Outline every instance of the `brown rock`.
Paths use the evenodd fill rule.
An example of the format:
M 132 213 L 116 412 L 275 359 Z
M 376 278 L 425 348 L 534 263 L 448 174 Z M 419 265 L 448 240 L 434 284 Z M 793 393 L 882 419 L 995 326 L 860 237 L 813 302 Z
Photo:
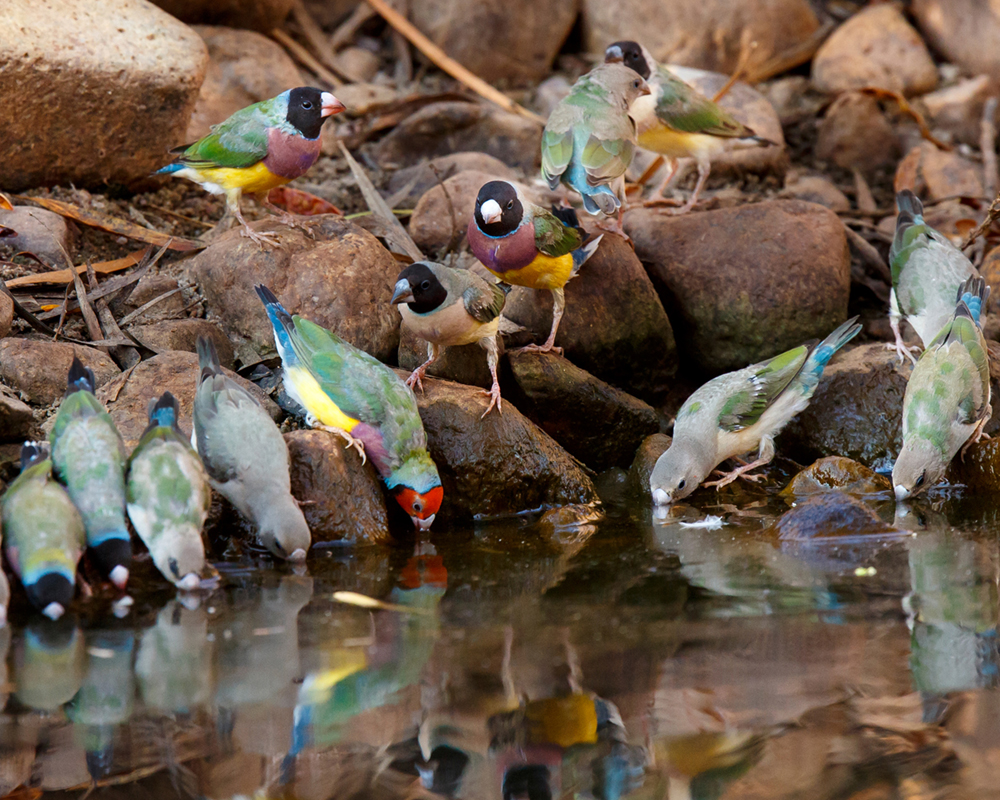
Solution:
M 120 370 L 106 353 L 89 347 L 29 338 L 5 338 L 0 341 L 0 379 L 27 398 L 28 402 L 39 405 L 48 405 L 62 397 L 66 388 L 67 377 L 74 355 L 80 358 L 84 365 L 94 370 L 96 383 L 99 387 L 119 374 Z
M 786 183 L 780 196 L 818 204 L 828 208 L 835 213 L 850 210 L 850 202 L 844 193 L 828 179 L 820 176 L 798 176 Z
M 868 87 L 876 87 L 909 95 L 926 93 L 936 87 L 937 71 L 925 44 L 894 4 L 882 4 L 867 7 L 843 23 L 827 38 L 814 57 L 812 65 L 812 80 L 819 89 L 832 93 Z
M 179 319 L 161 321 L 143 325 L 132 326 L 128 331 L 141 343 L 155 352 L 175 350 L 195 353 L 198 337 L 205 336 L 215 344 L 222 366 L 232 369 L 234 356 L 232 345 L 219 326 L 202 319 Z
M 169 351 L 142 362 L 129 373 L 123 373 L 118 380 L 110 382 L 96 393 L 108 409 L 127 447 L 134 448 L 148 424 L 148 402 L 167 391 L 171 392 L 178 401 L 180 409 L 179 426 L 186 437 L 192 430 L 193 405 L 199 371 L 197 356 L 191 352 Z M 277 405 L 267 397 L 260 388 L 227 369 L 225 373 L 256 397 L 271 417 L 277 421 L 282 413 Z
M 511 166 L 531 171 L 539 164 L 542 126 L 538 123 L 487 104 L 459 102 L 434 103 L 424 107 L 408 117 L 380 141 L 375 154 L 381 164 L 403 167 L 413 165 L 430 158 L 460 151 L 473 151 L 484 152 Z
M 856 168 L 868 172 L 894 164 L 899 152 L 899 139 L 893 127 L 885 117 L 877 101 L 870 96 L 857 93 L 845 93 L 838 97 L 830 107 L 819 124 L 816 146 L 816 153 L 818 157 L 846 169 Z
M 383 543 L 390 541 L 385 501 L 376 472 L 370 462 L 364 465 L 354 449 L 345 449 L 342 440 L 327 432 L 315 430 L 300 430 L 285 434 L 291 463 L 292 495 L 300 502 L 314 542 Z
M 73 248 L 73 238 L 70 227 L 65 218 L 55 213 L 44 209 L 29 207 L 16 207 L 10 210 L 0 209 L 0 227 L 5 227 L 15 231 L 16 235 L 0 237 L 0 252 L 6 251 L 13 253 L 24 251 L 32 253 L 51 265 L 63 267 L 68 257 L 72 258 Z
M 349 46 L 338 52 L 335 57 L 335 65 L 346 76 L 360 82 L 364 82 L 372 80 L 378 72 L 381 64 L 381 60 L 378 55 L 370 50 L 361 47 Z
M 996 91 L 988 75 L 979 75 L 972 78 L 962 79 L 952 85 L 924 95 L 920 99 L 933 130 L 941 138 L 952 139 L 979 147 L 981 124 L 985 102 Z
M 779 518 L 773 527 L 781 539 L 795 541 L 835 540 L 843 536 L 892 534 L 895 530 L 882 521 L 874 511 L 862 502 L 842 492 L 827 492 L 809 498 L 798 504 Z
M 526 352 L 513 352 L 508 355 L 508 361 L 518 386 L 525 399 L 519 403 L 525 414 L 577 458 L 598 472 L 614 466 L 624 467 L 631 463 L 636 449 L 645 437 L 659 431 L 659 419 L 654 409 L 640 400 L 609 385 L 557 355 Z M 581 419 L 589 420 L 581 426 Z
M 826 208 L 795 200 L 779 200 L 677 217 L 662 215 L 650 208 L 631 211 L 625 215 L 625 227 L 635 243 L 635 254 L 646 264 L 663 301 L 679 340 L 684 342 L 682 353 L 699 372 L 713 374 L 736 369 L 772 356 L 812 338 L 825 336 L 846 319 L 850 279 L 850 258 L 841 220 Z
M 157 5 L 184 22 L 227 26 L 235 28 L 246 28 L 266 33 L 282 25 L 294 4 L 294 0 L 154 0 Z
M 916 0 L 911 5 L 911 10 L 922 33 L 930 46 L 949 61 L 962 67 L 965 73 L 973 75 L 985 74 L 990 76 L 994 82 L 1000 81 L 1000 56 L 994 44 L 1000 39 L 1000 10 L 995 3 L 981 0 Z
M 488 402 L 481 390 L 431 378 L 424 381 L 426 392 L 417 394 L 418 405 L 429 443 L 429 451 L 440 472 L 444 489 L 444 499 L 438 519 L 447 520 L 489 517 L 512 514 L 536 508 L 597 502 L 597 494 L 592 483 L 577 462 L 543 431 L 528 420 L 509 402 L 505 402 L 502 415 L 493 411 L 483 419 Z
M 427 192 L 460 172 L 471 171 L 487 174 L 498 180 L 516 181 L 519 177 L 518 173 L 499 160 L 485 153 L 471 152 L 461 152 L 443 156 L 394 172 L 388 181 L 387 196 L 395 196 L 409 186 L 406 198 L 396 201 L 395 208 L 413 208 L 421 197 Z
M 208 134 L 211 126 L 220 123 L 237 111 L 247 106 L 273 97 L 288 89 L 294 88 L 305 83 L 295 64 L 283 48 L 271 39 L 252 31 L 212 26 L 196 26 L 195 29 L 207 46 L 210 59 L 194 112 L 188 125 L 185 141 L 192 142 Z
M 207 52 L 200 38 L 177 20 L 142 0 L 110 0 L 96 5 L 85 0 L 11 0 L 4 4 L 0 29 L 0 94 L 8 111 L 3 120 L 4 157 L 0 161 L 0 186 L 9 191 L 50 184 L 101 185 L 144 178 L 167 161 L 167 151 L 181 141 L 207 66 Z
M 577 0 L 538 0 L 528 3 L 483 3 L 478 0 L 413 0 L 410 5 L 410 16 L 415 25 L 447 53 L 486 81 L 495 82 L 504 80 L 522 82 L 538 81 L 547 76 L 554 60 L 575 22 L 579 6 Z
M 888 478 L 853 460 L 839 456 L 831 456 L 818 460 L 797 474 L 781 494 L 797 497 L 832 491 L 841 491 L 852 494 L 869 494 L 892 490 L 891 483 Z
M 956 153 L 939 150 L 934 144 L 925 141 L 912 149 L 899 164 L 896 171 L 894 185 L 896 192 L 907 187 L 920 196 L 933 201 L 956 196 L 983 197 L 983 190 L 980 167 L 965 159 Z
M 991 307 L 995 307 L 998 298 L 1000 298 L 1000 247 L 996 247 L 987 252 L 979 269 L 980 274 L 991 288 Z
M 167 275 L 146 275 L 136 283 L 135 287 L 123 305 L 123 313 L 128 314 L 156 299 L 158 301 L 151 306 L 135 319 L 144 323 L 181 316 L 185 314 L 185 301 L 183 293 L 174 290 L 180 289 L 177 280 Z M 171 292 L 175 292 L 167 297 L 162 297 Z
M 650 495 L 650 479 L 657 460 L 670 446 L 672 438 L 666 434 L 654 433 L 644 439 L 637 450 L 633 461 L 626 478 L 626 488 L 632 495 L 649 499 Z
M 341 217 L 327 215 L 312 218 L 306 225 L 316 238 L 309 238 L 302 230 L 284 228 L 269 220 L 260 226 L 281 232 L 281 247 L 261 249 L 235 231 L 228 233 L 193 258 L 188 271 L 205 296 L 207 310 L 217 317 L 229 336 L 246 338 L 260 352 L 273 351 L 273 333 L 265 311 L 253 288 L 257 283 L 269 286 L 290 313 L 298 314 L 337 333 L 349 343 L 382 360 L 392 360 L 398 347 L 400 316 L 390 301 L 399 265 L 374 236 Z
M 6 337 L 10 331 L 13 325 L 14 309 L 13 301 L 6 293 L 0 293 L 0 338 Z
M 749 4 L 742 0 L 673 0 L 669 4 L 653 0 L 620 0 L 611 4 L 605 0 L 582 0 L 584 46 L 591 54 L 601 56 L 609 43 L 624 39 L 640 40 L 660 62 L 672 62 L 728 74 L 735 72 L 741 53 L 741 37 L 757 43 L 750 64 L 751 71 L 757 69 L 776 56 L 782 55 L 781 66 L 759 72 L 761 80 L 809 59 L 820 42 L 811 43 L 819 27 L 819 23 L 807 0 L 763 0 Z
M 651 400 L 663 396 L 677 368 L 677 350 L 670 321 L 659 298 L 635 253 L 621 237 L 609 234 L 604 236 L 597 250 L 565 288 L 566 308 L 557 336 L 557 344 L 563 348 L 567 359 L 598 378 L 644 399 Z M 543 341 L 551 327 L 552 297 L 550 292 L 514 287 L 507 299 L 504 316 L 534 332 L 539 341 Z
M 6 388 L 0 385 L 0 440 L 7 442 L 20 442 L 28 438 L 34 423 L 33 410 L 25 403 L 13 395 Z

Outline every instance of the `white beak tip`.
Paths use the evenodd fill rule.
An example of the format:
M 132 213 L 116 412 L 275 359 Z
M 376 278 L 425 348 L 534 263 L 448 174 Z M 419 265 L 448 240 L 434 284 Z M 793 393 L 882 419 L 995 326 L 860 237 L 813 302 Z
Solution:
M 109 574 L 109 579 L 118 589 L 123 590 L 127 583 L 129 576 L 129 570 L 124 566 L 119 564 L 114 567 Z
M 195 591 L 200 585 L 200 580 L 197 574 L 193 573 L 189 573 L 177 582 L 177 587 L 183 591 Z
M 901 501 L 909 497 L 910 493 L 908 489 L 902 485 L 898 484 L 894 486 L 894 494 L 897 501 Z
M 433 514 L 424 519 L 413 516 L 411 518 L 418 530 L 422 531 L 426 531 L 430 529 L 437 514 Z
M 656 506 L 666 506 L 671 504 L 671 496 L 663 488 L 657 488 L 652 491 L 652 497 L 653 501 Z
M 346 106 L 332 94 L 324 91 L 321 95 L 321 116 L 325 118 L 346 110 Z
M 301 548 L 296 548 L 288 557 L 288 561 L 295 563 L 300 563 L 306 561 L 306 551 Z
M 482 204 L 480 208 L 480 212 L 486 224 L 492 224 L 498 222 L 502 219 L 502 210 L 498 202 L 493 199 L 489 199 Z
M 51 602 L 41 612 L 43 615 L 54 621 L 59 619 L 65 612 L 64 606 L 57 602 Z

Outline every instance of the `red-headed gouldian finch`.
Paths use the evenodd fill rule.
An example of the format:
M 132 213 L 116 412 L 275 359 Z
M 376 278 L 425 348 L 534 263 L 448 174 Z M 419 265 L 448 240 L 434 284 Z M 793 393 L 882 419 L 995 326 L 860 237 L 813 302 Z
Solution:
M 267 198 L 268 192 L 305 174 L 319 157 L 321 149 L 320 135 L 322 126 L 328 117 L 345 110 L 345 106 L 330 93 L 311 87 L 300 87 L 283 92 L 275 97 L 241 109 L 213 128 L 211 133 L 194 143 L 170 151 L 178 156 L 174 162 L 158 170 L 157 174 L 174 174 L 197 183 L 210 193 L 225 195 L 228 208 L 243 226 L 242 234 L 261 246 L 274 240 L 276 234 L 254 232 L 241 215 L 240 200 L 244 193 L 255 194 L 264 205 L 279 215 L 285 224 L 295 225 L 295 218 L 272 205 Z

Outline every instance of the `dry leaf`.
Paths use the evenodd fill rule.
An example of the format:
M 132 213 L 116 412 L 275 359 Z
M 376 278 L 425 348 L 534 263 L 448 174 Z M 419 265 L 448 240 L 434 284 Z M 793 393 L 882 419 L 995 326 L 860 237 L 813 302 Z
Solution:
M 46 284 L 52 284 L 61 285 L 73 282 L 73 272 L 68 269 L 54 271 L 19 277 L 6 282 L 7 288 L 13 288 Z M 135 266 L 149 251 L 149 247 L 143 250 L 134 252 L 124 258 L 92 264 L 94 271 L 99 274 L 107 274 L 117 272 Z M 84 274 L 87 270 L 86 265 L 73 268 L 77 274 Z
M 0 210 L 13 210 L 13 205 L 9 198 L 4 194 L 0 192 Z
M 287 186 L 271 189 L 268 198 L 270 202 L 293 214 L 303 216 L 310 216 L 322 214 L 333 214 L 342 216 L 343 212 L 331 203 L 309 192 Z

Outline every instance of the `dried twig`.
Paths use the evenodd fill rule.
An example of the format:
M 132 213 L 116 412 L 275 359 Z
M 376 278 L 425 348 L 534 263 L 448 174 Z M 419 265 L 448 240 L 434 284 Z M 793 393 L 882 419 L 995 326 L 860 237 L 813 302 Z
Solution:
M 73 284 L 72 272 L 82 273 L 88 270 L 86 266 L 75 267 L 19 277 L 6 282 L 7 288 L 14 288 L 44 284 Z M 94 264 L 93 269 L 100 274 L 107 274 L 123 270 L 135 265 L 148 255 L 151 249 L 147 247 L 143 250 L 134 252 L 123 258 Z
M 271 31 L 270 35 L 287 49 L 294 58 L 324 81 L 336 88 L 345 85 L 344 81 L 313 56 L 309 51 L 281 29 L 276 28 Z
M 544 124 L 544 120 L 540 117 L 509 98 L 446 54 L 443 50 L 432 42 L 403 15 L 394 9 L 384 0 L 366 0 L 390 25 L 408 39 L 417 49 L 442 70 L 471 89 L 482 97 L 496 104 L 505 110 Z
M 751 40 L 752 30 L 749 26 L 742 30 L 740 41 L 740 55 L 736 66 L 728 80 L 719 90 L 711 100 L 716 103 L 719 102 L 742 77 L 746 74 L 751 54 L 758 46 L 757 42 Z
M 334 32 L 329 39 L 331 49 L 336 52 L 351 41 L 362 26 L 377 15 L 374 9 L 366 4 L 362 3 L 355 7 L 354 11 L 350 15 Z
M 843 227 L 849 243 L 858 253 L 864 263 L 875 270 L 879 279 L 888 285 L 892 285 L 891 271 L 876 248 L 859 234 L 844 223 Z
M 977 239 L 987 231 L 990 227 L 1000 216 L 1000 193 L 994 199 L 987 210 L 986 217 L 967 237 L 960 246 L 960 250 L 965 250 Z
M 94 303 L 104 336 L 109 339 L 124 339 L 125 335 L 119 327 L 110 310 L 106 300 L 102 298 L 95 301 Z M 138 364 L 142 357 L 135 348 L 125 345 L 109 348 L 109 354 L 122 370 Z M 92 290 L 98 290 L 96 275 L 88 263 L 88 281 Z
M 877 205 L 867 181 L 858 169 L 854 168 L 853 173 L 855 188 L 855 198 L 858 211 L 865 213 L 876 213 L 878 209 Z
M 942 150 L 951 152 L 953 148 L 935 137 L 931 132 L 922 114 L 912 107 L 901 93 L 876 87 L 866 87 L 858 90 L 860 93 L 869 95 L 879 99 L 893 99 L 898 105 L 901 112 L 909 116 L 917 123 L 922 137 Z
M 183 291 L 180 287 L 159 295 L 138 308 L 131 312 L 121 319 L 120 325 L 124 326 L 128 325 L 141 316 L 147 311 L 164 300 Z
M 87 327 L 88 333 L 93 341 L 100 340 L 104 338 L 98 319 L 91 306 L 88 300 L 85 287 L 79 273 L 73 272 L 74 282 L 77 298 L 80 305 L 80 309 Z
M 996 147 L 997 132 L 994 120 L 997 111 L 998 99 L 995 95 L 987 99 L 985 103 L 981 123 L 980 145 L 983 165 L 983 177 L 984 195 L 989 196 L 994 196 L 1000 188 L 1000 177 L 998 173 Z

